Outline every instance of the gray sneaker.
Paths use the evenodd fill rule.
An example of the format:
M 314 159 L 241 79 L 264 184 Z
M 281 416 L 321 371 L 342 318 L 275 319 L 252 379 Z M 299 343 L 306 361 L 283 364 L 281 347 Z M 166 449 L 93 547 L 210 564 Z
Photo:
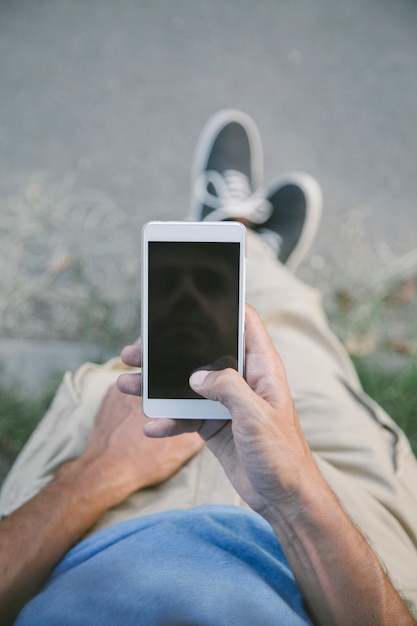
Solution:
M 278 259 L 292 271 L 298 267 L 308 251 L 316 235 L 321 218 L 322 206 L 322 194 L 320 186 L 314 178 L 307 174 L 299 172 L 294 172 L 283 175 L 264 191 L 266 199 L 271 204 L 271 213 L 269 218 L 255 229 L 256 231 L 274 251 Z
M 259 131 L 254 121 L 246 114 L 238 110 L 226 109 L 215 114 L 204 127 L 197 144 L 193 163 L 191 205 L 189 221 L 217 221 L 239 219 L 246 219 L 257 225 L 264 222 L 271 216 L 271 205 L 267 202 L 260 188 L 263 182 L 263 151 Z

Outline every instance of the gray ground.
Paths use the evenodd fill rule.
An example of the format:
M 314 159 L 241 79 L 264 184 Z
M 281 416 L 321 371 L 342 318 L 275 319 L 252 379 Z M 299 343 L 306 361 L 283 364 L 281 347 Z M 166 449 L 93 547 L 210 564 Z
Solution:
M 140 228 L 148 219 L 182 219 L 188 209 L 189 173 L 194 145 L 205 120 L 220 107 L 239 107 L 254 116 L 264 139 L 266 181 L 286 170 L 306 170 L 322 183 L 325 202 L 322 230 L 300 273 L 329 294 L 341 288 L 362 290 L 413 274 L 417 265 L 416 156 L 417 134 L 417 3 L 413 0 L 349 0 L 341 3 L 328 0 L 136 0 L 0 0 L 0 337 L 103 342 L 107 327 L 119 342 L 127 326 L 133 334 L 137 314 Z

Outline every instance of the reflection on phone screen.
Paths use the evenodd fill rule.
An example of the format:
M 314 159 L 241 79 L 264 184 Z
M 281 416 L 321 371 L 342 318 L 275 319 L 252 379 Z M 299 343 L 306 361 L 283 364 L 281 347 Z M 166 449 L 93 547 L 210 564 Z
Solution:
M 189 377 L 195 369 L 220 369 L 231 367 L 237 369 L 238 347 L 239 267 L 239 243 L 223 242 L 149 242 L 148 255 L 148 290 L 149 294 L 148 323 L 149 341 L 148 376 L 149 398 L 200 398 L 189 386 Z

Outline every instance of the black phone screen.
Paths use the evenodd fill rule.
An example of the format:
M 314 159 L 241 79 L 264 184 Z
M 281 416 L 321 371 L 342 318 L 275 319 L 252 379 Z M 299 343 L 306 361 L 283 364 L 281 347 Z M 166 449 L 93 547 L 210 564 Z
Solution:
M 197 369 L 220 369 L 231 367 L 237 369 L 238 358 L 239 304 L 239 270 L 240 244 L 233 242 L 172 242 L 150 241 L 148 247 L 148 398 L 170 399 L 201 398 L 190 387 L 188 382 L 190 374 Z

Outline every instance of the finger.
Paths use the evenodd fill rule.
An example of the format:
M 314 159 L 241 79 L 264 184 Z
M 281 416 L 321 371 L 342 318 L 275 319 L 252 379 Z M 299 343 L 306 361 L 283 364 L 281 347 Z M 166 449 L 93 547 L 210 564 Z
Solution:
M 250 387 L 260 396 L 265 399 L 273 405 L 278 405 L 283 393 L 287 394 L 288 388 L 287 377 L 283 363 L 272 342 L 259 316 L 254 308 L 250 305 L 246 305 L 246 333 L 245 378 Z
M 171 437 L 185 433 L 198 432 L 202 425 L 202 420 L 176 420 L 168 418 L 158 418 L 158 419 L 147 422 L 144 426 L 143 430 L 146 436 L 153 438 Z
M 246 304 L 245 328 L 246 334 L 246 358 L 260 358 L 265 364 L 265 360 L 274 364 L 274 368 L 277 367 L 283 371 L 283 364 L 273 343 L 257 311 L 251 305 Z
M 136 374 L 122 374 L 118 377 L 117 382 L 117 386 L 120 391 L 126 394 L 140 396 L 142 392 L 142 376 L 141 372 Z
M 198 393 L 208 399 L 221 402 L 230 412 L 233 418 L 242 413 L 248 413 L 252 404 L 256 401 L 257 397 L 249 387 L 243 378 L 233 369 L 227 369 L 218 371 L 205 371 L 199 370 L 193 373 L 190 378 L 190 386 Z
M 122 349 L 121 355 L 121 359 L 126 365 L 134 367 L 141 367 L 142 363 L 142 345 L 140 343 L 126 346 Z
M 170 437 L 193 432 L 198 433 L 202 440 L 207 441 L 230 424 L 230 420 L 180 420 L 159 418 L 156 420 L 147 422 L 143 430 L 146 436 L 154 438 Z

